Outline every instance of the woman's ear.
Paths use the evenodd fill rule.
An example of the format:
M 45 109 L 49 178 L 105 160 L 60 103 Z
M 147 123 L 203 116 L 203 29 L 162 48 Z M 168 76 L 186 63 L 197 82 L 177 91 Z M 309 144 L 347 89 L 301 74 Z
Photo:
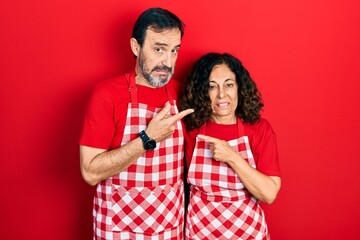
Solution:
M 139 53 L 140 47 L 140 46 L 135 38 L 131 38 L 130 41 L 130 45 L 133 53 L 137 58 Z

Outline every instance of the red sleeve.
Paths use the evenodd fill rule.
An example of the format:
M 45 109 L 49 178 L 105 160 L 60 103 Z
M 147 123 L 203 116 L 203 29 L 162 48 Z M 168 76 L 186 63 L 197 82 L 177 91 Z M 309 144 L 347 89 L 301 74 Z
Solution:
M 99 84 L 94 90 L 89 100 L 84 119 L 82 133 L 80 139 L 80 144 L 92 147 L 107 149 L 109 149 L 111 143 L 113 138 L 115 129 L 114 120 L 114 111 L 113 100 L 111 94 L 103 84 Z
M 251 147 L 257 167 L 257 170 L 269 176 L 280 176 L 279 158 L 278 153 L 276 135 L 273 130 L 269 122 L 265 119 L 261 119 L 260 121 L 252 125 L 247 125 L 245 132 L 247 128 Z

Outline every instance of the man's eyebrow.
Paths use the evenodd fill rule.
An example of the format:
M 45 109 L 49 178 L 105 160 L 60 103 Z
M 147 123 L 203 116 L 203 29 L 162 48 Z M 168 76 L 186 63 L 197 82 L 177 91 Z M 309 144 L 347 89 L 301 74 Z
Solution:
M 156 42 L 155 45 L 158 46 L 170 46 L 166 43 Z M 179 44 L 174 47 L 174 48 L 178 48 L 182 45 Z
M 155 45 L 160 46 L 168 46 L 168 44 L 159 42 L 156 42 Z

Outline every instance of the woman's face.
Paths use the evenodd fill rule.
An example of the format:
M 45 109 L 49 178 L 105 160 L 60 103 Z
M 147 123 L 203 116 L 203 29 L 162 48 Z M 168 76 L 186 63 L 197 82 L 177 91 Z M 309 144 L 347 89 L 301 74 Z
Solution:
M 212 112 L 213 110 L 211 117 L 214 122 L 218 123 L 227 124 L 231 124 L 236 123 L 236 117 L 235 112 L 237 107 L 238 101 L 238 87 L 235 75 L 225 63 L 220 65 L 215 65 L 210 75 L 209 80 L 209 95 L 211 100 Z

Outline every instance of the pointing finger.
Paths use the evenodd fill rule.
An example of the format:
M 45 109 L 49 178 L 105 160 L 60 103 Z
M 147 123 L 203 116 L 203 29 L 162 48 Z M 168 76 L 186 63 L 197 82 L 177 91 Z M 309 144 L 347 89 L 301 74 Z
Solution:
M 199 138 L 206 141 L 213 143 L 217 142 L 219 140 L 216 138 L 210 137 L 205 135 L 199 134 L 198 133 L 198 138 Z
M 175 122 L 181 119 L 187 115 L 192 113 L 195 111 L 192 109 L 188 109 L 184 110 L 176 114 L 171 117 L 168 118 L 170 121 Z

